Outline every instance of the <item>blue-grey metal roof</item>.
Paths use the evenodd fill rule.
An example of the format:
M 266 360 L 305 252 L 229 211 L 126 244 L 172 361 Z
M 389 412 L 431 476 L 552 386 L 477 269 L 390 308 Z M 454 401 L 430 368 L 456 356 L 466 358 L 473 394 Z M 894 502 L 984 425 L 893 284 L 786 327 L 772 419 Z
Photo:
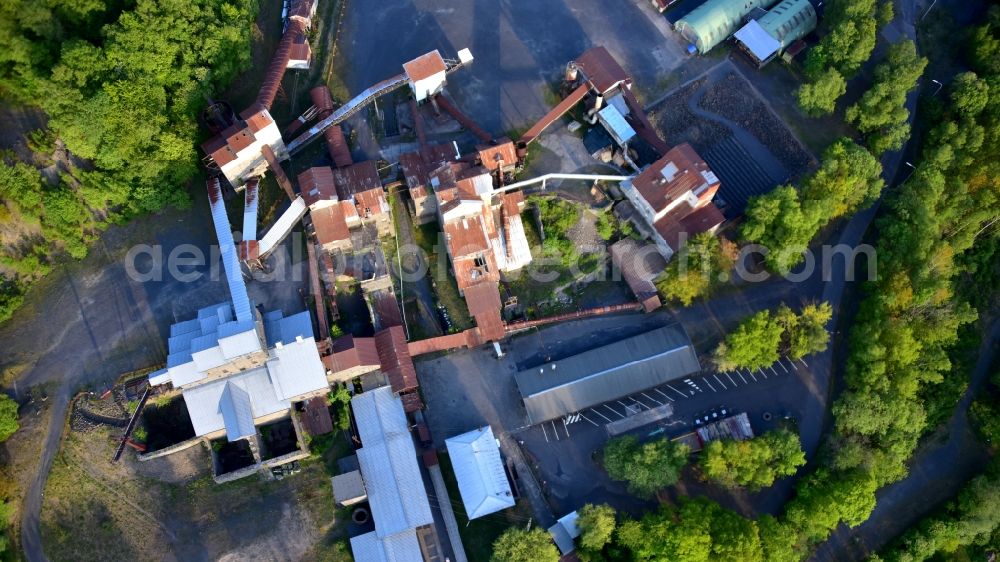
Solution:
M 531 423 L 535 424 L 567 415 L 601 403 L 641 391 L 700 371 L 701 367 L 688 337 L 678 325 L 669 325 L 617 342 L 590 350 L 568 358 L 518 372 L 515 378 Z

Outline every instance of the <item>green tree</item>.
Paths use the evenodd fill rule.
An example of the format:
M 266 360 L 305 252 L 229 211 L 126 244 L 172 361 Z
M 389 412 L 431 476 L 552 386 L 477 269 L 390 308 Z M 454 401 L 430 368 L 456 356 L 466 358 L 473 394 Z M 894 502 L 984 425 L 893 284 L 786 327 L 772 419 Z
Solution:
M 690 449 L 687 445 L 674 442 L 664 438 L 641 443 L 633 436 L 625 436 L 610 440 L 604 450 L 604 466 L 611 478 L 615 480 L 626 481 L 631 492 L 644 497 L 652 497 L 659 489 L 675 484 L 679 478 L 681 471 L 688 461 Z
M 5 441 L 19 429 L 18 412 L 18 404 L 7 395 L 0 395 L 0 442 Z
M 869 58 L 876 44 L 878 26 L 887 22 L 891 17 L 891 11 L 879 7 L 890 2 L 871 0 L 829 0 L 826 4 L 824 15 L 822 19 L 824 33 L 818 44 L 808 52 L 805 65 L 808 74 L 814 78 L 830 68 L 835 69 L 846 78 L 852 78 Z
M 798 190 L 789 185 L 779 187 L 764 195 L 753 197 L 749 200 L 745 213 L 745 221 L 741 228 L 741 234 L 744 239 L 762 245 L 766 250 L 765 261 L 770 268 L 780 271 L 788 271 L 802 260 L 809 243 L 819 228 L 819 217 L 815 210 L 801 201 Z
M 915 87 L 927 64 L 927 59 L 920 57 L 917 53 L 915 44 L 908 39 L 890 46 L 886 60 L 876 67 L 874 83 L 858 102 L 847 109 L 845 115 L 847 121 L 856 125 L 861 132 L 865 134 L 867 143 L 876 154 L 901 148 L 909 136 L 909 111 L 905 106 L 907 93 Z
M 728 487 L 743 486 L 755 491 L 772 485 L 777 479 L 793 475 L 805 462 L 805 455 L 800 446 L 798 435 L 783 429 L 769 432 L 746 441 L 726 440 L 717 440 L 709 442 L 702 451 L 699 463 L 703 474 L 710 480 Z
M 755 314 L 741 323 L 737 329 L 727 335 L 723 343 L 719 344 L 714 353 L 714 360 L 720 371 L 728 371 L 740 368 L 754 370 L 771 365 L 779 359 L 778 349 L 783 335 L 783 329 L 770 312 L 765 310 Z
M 559 553 L 547 532 L 537 527 L 527 530 L 513 527 L 508 529 L 495 540 L 493 548 L 492 562 L 557 562 L 560 558 Z
M 832 317 L 832 309 L 828 301 L 820 304 L 811 304 L 804 307 L 791 326 L 786 328 L 785 337 L 786 344 L 783 346 L 787 355 L 792 359 L 799 359 L 807 355 L 824 351 L 827 347 L 829 340 L 829 333 L 825 327 Z
M 664 271 L 656 280 L 655 284 L 665 299 L 677 301 L 686 306 L 698 298 L 706 297 L 722 282 L 721 278 L 728 276 L 734 266 L 738 253 L 736 246 L 727 239 L 706 232 L 695 235 L 687 242 L 667 265 Z
M 587 503 L 579 510 L 576 524 L 581 533 L 579 539 L 579 548 L 585 560 L 600 560 L 602 550 L 611 540 L 616 527 L 615 510 L 606 504 L 595 505 Z
M 796 91 L 796 98 L 800 107 L 806 114 L 816 117 L 832 113 L 836 108 L 836 101 L 846 93 L 846 81 L 841 73 L 829 66 L 825 71 L 817 75 L 813 80 L 803 83 Z
M 596 229 L 599 237 L 605 241 L 609 241 L 614 236 L 616 229 L 616 224 L 613 215 L 609 212 L 604 212 L 597 215 L 596 224 Z
M 801 188 L 803 205 L 814 208 L 817 216 L 830 220 L 853 213 L 859 209 L 871 205 L 879 196 L 884 185 L 881 163 L 869 151 L 847 138 L 836 140 L 823 152 L 820 168 L 813 174 L 805 179 Z

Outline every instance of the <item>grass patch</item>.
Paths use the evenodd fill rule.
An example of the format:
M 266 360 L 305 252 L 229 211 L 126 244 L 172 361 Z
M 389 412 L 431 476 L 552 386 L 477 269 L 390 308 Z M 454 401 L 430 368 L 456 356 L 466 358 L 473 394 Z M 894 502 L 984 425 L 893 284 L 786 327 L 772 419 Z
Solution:
M 465 512 L 452 466 L 448 454 L 439 452 L 439 461 L 442 473 L 456 517 L 462 542 L 468 558 L 472 562 L 489 562 L 492 555 L 492 543 L 508 528 L 519 526 L 526 526 L 533 516 L 530 504 L 526 498 L 519 498 L 515 507 L 470 521 Z
M 465 302 L 459 293 L 455 278 L 451 274 L 447 256 L 444 250 L 444 240 L 437 222 L 432 222 L 424 225 L 414 226 L 414 239 L 418 246 L 426 253 L 429 270 L 432 280 L 432 284 L 438 303 L 447 309 L 451 318 L 454 330 L 461 331 L 472 327 L 472 321 Z

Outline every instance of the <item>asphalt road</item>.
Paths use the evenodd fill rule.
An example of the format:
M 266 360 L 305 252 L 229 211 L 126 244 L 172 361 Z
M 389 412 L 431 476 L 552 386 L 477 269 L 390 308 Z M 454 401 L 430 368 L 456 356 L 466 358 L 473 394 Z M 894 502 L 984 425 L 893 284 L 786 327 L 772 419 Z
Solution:
M 990 456 L 968 421 L 968 409 L 977 391 L 988 378 L 1000 344 L 1000 320 L 995 320 L 984 336 L 975 367 L 971 374 L 969 385 L 945 428 L 930 437 L 928 443 L 918 451 L 912 461 L 908 477 L 879 491 L 875 510 L 866 522 L 855 528 L 840 527 L 815 553 L 811 560 L 820 561 L 863 560 L 887 544 L 920 518 L 942 503 L 954 497 L 969 479 L 981 473 Z

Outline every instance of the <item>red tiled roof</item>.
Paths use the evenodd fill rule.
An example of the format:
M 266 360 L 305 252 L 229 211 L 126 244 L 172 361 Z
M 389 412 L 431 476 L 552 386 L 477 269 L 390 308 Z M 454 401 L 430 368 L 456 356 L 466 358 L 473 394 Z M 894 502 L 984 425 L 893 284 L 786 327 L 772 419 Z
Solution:
M 246 126 L 253 134 L 270 125 L 274 122 L 267 110 L 255 102 L 252 106 L 240 113 L 240 117 L 246 122 Z
M 455 162 L 456 154 L 454 147 L 449 144 L 431 144 L 421 148 L 421 155 L 426 163 L 432 166 L 445 162 Z
M 485 313 L 491 313 L 500 310 L 502 305 L 497 283 L 481 283 L 465 289 L 464 295 L 470 315 L 475 316 Z
M 453 220 L 445 224 L 443 229 L 448 246 L 450 250 L 450 255 L 454 258 L 488 251 L 490 249 L 481 216 L 476 216 Z
M 399 164 L 406 183 L 412 194 L 414 190 L 423 188 L 429 181 L 426 166 L 418 153 L 414 152 L 400 154 L 399 160 Z M 425 188 L 422 196 L 426 195 Z
M 379 320 L 379 326 L 383 328 L 387 328 L 395 326 L 402 326 L 402 318 L 398 302 L 394 294 L 386 289 L 382 291 L 377 291 L 374 296 L 374 306 L 375 312 Z
M 320 113 L 334 110 L 333 109 L 333 101 L 328 87 L 324 85 L 315 87 L 310 90 L 310 97 L 313 104 Z
M 491 311 L 482 313 L 474 316 L 481 341 L 497 341 L 503 339 L 506 333 L 504 325 L 499 310 L 493 310 Z
M 632 182 L 640 194 L 650 205 L 657 214 L 671 202 L 689 191 L 708 184 L 709 188 L 718 183 L 710 169 L 689 144 L 685 143 L 675 147 L 637 176 Z M 672 175 L 668 178 L 670 171 Z
M 348 199 L 358 193 L 377 189 L 382 191 L 382 183 L 375 162 L 368 160 L 334 170 L 334 180 L 341 198 Z
M 311 51 L 310 46 L 304 34 L 301 33 L 296 36 L 292 45 L 289 51 L 289 61 L 311 61 Z
M 488 146 L 482 145 L 477 147 L 478 155 L 481 165 L 491 172 L 495 171 L 500 167 L 501 163 L 505 166 L 515 165 L 517 161 L 516 153 L 514 143 L 508 139 L 504 138 L 498 140 L 496 145 Z
M 414 82 L 428 78 L 440 72 L 445 72 L 447 68 L 442 57 L 438 51 L 434 50 L 403 64 L 404 71 L 409 79 Z
M 489 281 L 492 282 L 499 282 L 500 277 L 498 268 L 494 254 L 491 250 L 480 254 L 486 264 L 485 266 L 477 265 L 474 257 L 470 256 L 466 256 L 452 260 L 452 265 L 459 290 L 463 292 L 473 285 Z
M 409 351 L 404 332 L 402 326 L 394 326 L 375 333 L 375 340 L 382 372 L 386 375 L 394 392 L 401 392 L 416 389 L 419 385 Z
M 685 234 L 684 239 L 689 239 L 695 235 L 715 229 L 725 221 L 724 216 L 714 204 L 709 204 L 681 215 L 675 212 L 669 214 L 655 223 L 654 227 L 672 249 L 676 251 L 680 250 L 682 234 Z M 683 205 L 687 209 L 691 208 Z
M 339 204 L 333 204 L 311 211 L 310 214 L 314 227 L 317 239 L 321 245 L 325 245 L 345 241 L 350 239 L 350 232 L 344 214 L 343 207 Z
M 627 73 L 610 54 L 604 46 L 598 46 L 588 50 L 578 57 L 575 62 L 596 90 L 603 94 L 620 82 L 629 80 Z
M 501 194 L 501 206 L 506 216 L 513 216 L 520 213 L 525 201 L 523 192 L 519 191 L 514 191 Z
M 298 175 L 298 179 L 300 192 L 307 205 L 313 205 L 319 201 L 330 200 L 338 201 L 338 195 L 334 181 L 333 170 L 328 166 L 318 166 L 307 169 Z

